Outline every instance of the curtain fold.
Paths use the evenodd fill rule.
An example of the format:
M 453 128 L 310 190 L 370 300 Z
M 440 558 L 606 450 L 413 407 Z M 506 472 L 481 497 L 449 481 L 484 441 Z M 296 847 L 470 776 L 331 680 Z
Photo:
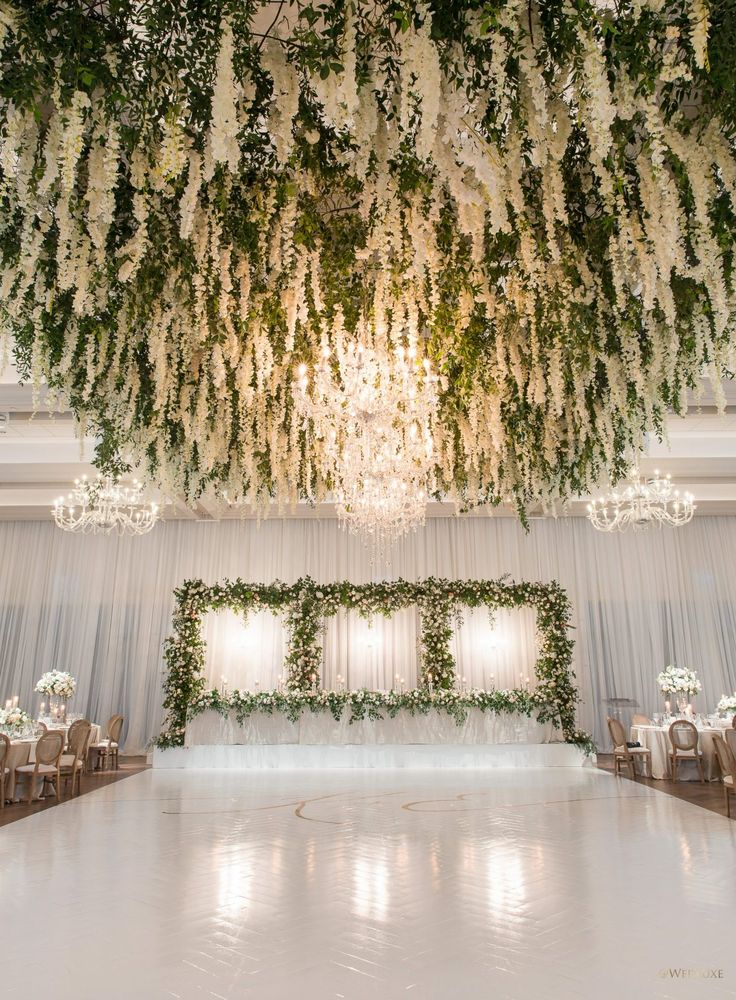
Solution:
M 174 588 L 187 578 L 200 577 L 209 583 L 239 576 L 256 582 L 293 581 L 307 573 L 319 581 L 351 580 L 357 583 L 396 577 L 496 578 L 506 573 L 516 580 L 559 581 L 572 599 L 576 673 L 581 691 L 580 724 L 592 732 L 601 746 L 609 744 L 604 721 L 612 699 L 630 699 L 648 714 L 664 704 L 654 678 L 670 661 L 696 668 L 704 685 L 695 707 L 712 710 L 722 693 L 736 689 L 736 518 L 698 518 L 682 529 L 610 536 L 595 532 L 584 519 L 534 520 L 528 535 L 511 517 L 436 518 L 396 547 L 390 568 L 374 569 L 366 549 L 332 520 L 290 518 L 270 521 L 166 522 L 141 539 L 67 535 L 48 522 L 0 522 L 0 703 L 17 694 L 24 708 L 36 712 L 40 698 L 32 693 L 35 681 L 45 669 L 69 669 L 78 680 L 78 691 L 69 709 L 104 723 L 114 711 L 126 715 L 126 750 L 139 752 L 160 729 L 163 642 L 170 629 Z M 416 677 L 417 616 L 411 608 L 390 622 L 377 618 L 371 630 L 353 614 L 325 623 L 325 683 L 335 687 L 338 671 L 353 686 L 390 687 L 398 674 L 410 685 Z M 459 674 L 471 684 L 511 684 L 529 675 L 533 686 L 534 628 L 523 612 L 499 614 L 492 630 L 483 611 L 468 612 L 454 642 Z M 210 621 L 205 628 L 210 645 L 207 672 L 215 685 L 226 675 L 229 687 L 270 686 L 278 676 L 283 639 L 279 620 L 264 621 L 237 624 L 229 639 Z

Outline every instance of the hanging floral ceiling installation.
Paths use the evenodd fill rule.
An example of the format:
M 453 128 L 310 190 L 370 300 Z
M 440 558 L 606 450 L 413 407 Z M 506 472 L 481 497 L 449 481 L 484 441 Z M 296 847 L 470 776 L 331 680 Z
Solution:
M 734 303 L 736 26 L 733 0 L 650 0 L 541 2 L 453 0 L 418 5 L 391 0 L 266 4 L 241 0 L 49 0 L 0 3 L 2 74 L 0 94 L 0 304 L 3 325 L 23 373 L 65 395 L 86 427 L 101 435 L 99 461 L 129 455 L 164 489 L 191 497 L 218 489 L 260 506 L 324 497 L 331 488 L 322 440 L 292 391 L 300 365 L 314 366 L 335 341 L 351 337 L 373 351 L 418 345 L 417 364 L 428 357 L 441 382 L 428 485 L 465 506 L 513 498 L 519 508 L 584 492 L 605 474 L 617 479 L 647 430 L 661 431 L 667 407 L 680 411 L 706 368 L 715 383 L 731 364 Z

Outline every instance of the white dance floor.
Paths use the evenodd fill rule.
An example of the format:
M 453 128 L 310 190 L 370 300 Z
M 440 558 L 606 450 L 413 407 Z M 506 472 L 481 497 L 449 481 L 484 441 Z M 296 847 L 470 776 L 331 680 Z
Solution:
M 0 829 L 0 869 L 4 1000 L 54 995 L 55 1000 L 245 1000 L 365 1000 L 484 1000 L 736 997 L 736 823 L 661 793 L 587 768 L 575 769 L 415 772 L 289 772 L 149 771 Z

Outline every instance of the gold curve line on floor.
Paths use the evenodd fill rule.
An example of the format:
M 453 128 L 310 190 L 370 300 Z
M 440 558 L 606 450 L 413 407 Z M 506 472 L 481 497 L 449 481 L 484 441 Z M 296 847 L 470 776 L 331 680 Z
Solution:
M 621 799 L 621 796 L 596 796 L 544 801 L 540 802 L 512 803 L 464 808 L 460 809 L 417 809 L 413 807 L 430 803 L 437 803 L 442 802 L 451 803 L 459 799 L 463 800 L 466 796 L 483 793 L 464 793 L 451 799 L 419 800 L 402 804 L 401 809 L 421 813 L 444 813 L 451 814 L 472 811 L 487 811 L 491 809 L 503 810 L 508 809 L 517 809 L 538 806 L 547 806 L 551 805 L 614 799 Z M 641 795 L 626 795 L 625 800 L 643 800 L 648 797 Z
M 247 807 L 235 809 L 186 810 L 162 810 L 162 814 L 167 815 L 197 815 L 201 816 L 210 815 L 223 815 L 272 810 L 286 808 L 294 806 L 300 807 L 307 803 L 335 797 L 343 793 L 330 793 L 332 794 L 317 797 L 305 800 L 295 800 L 279 804 L 274 804 L 255 807 Z

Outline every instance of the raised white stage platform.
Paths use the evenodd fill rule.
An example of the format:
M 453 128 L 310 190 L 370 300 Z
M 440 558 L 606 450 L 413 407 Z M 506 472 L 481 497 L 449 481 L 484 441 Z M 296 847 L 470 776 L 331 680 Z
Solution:
M 576 746 L 552 741 L 556 734 L 552 726 L 520 715 L 495 715 L 473 709 L 460 727 L 442 711 L 418 717 L 402 711 L 394 719 L 364 720 L 350 724 L 346 715 L 337 722 L 327 713 L 304 712 L 295 723 L 280 715 L 255 714 L 241 727 L 232 712 L 228 719 L 210 710 L 198 716 L 188 725 L 184 748 L 154 751 L 153 766 L 157 768 L 315 769 L 328 768 L 470 768 L 582 766 L 585 756 Z

